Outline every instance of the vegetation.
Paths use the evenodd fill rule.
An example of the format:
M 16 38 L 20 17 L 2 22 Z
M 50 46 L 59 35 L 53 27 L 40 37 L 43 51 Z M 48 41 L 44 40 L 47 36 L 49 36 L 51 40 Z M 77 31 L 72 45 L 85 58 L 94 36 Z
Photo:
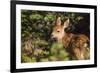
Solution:
M 32 62 L 32 63 L 36 62 L 40 62 L 55 61 L 65 61 L 70 60 L 70 56 L 69 58 L 68 53 L 64 48 L 62 44 L 60 44 L 53 42 L 52 41 L 50 37 L 51 36 L 52 28 L 54 25 L 56 19 L 59 15 L 62 19 L 63 20 L 67 18 L 65 17 L 69 17 L 71 20 L 73 24 L 71 24 L 69 28 L 66 29 L 66 33 L 68 31 L 74 31 L 76 27 L 73 27 L 77 25 L 79 26 L 79 24 L 77 24 L 87 16 L 87 14 L 78 13 L 68 12 L 58 12 L 42 11 L 38 11 L 26 10 L 22 10 L 21 13 L 21 27 L 22 25 L 21 30 L 21 62 L 23 63 L 27 63 Z

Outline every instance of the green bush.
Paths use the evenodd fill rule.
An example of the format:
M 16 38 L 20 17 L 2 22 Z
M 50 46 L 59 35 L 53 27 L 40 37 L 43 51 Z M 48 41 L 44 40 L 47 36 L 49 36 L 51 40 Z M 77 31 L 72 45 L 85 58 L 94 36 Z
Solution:
M 69 60 L 68 56 L 68 52 L 64 49 L 62 44 L 60 43 L 53 43 L 51 47 L 50 54 L 50 60 L 53 61 L 60 61 L 67 60 L 65 61 Z
M 39 11 L 25 10 L 21 10 L 21 44 L 22 42 L 21 47 L 22 51 L 21 52 L 21 62 L 24 63 L 33 62 L 31 63 L 38 62 L 54 61 L 65 61 L 69 60 L 68 52 L 66 51 L 62 44 L 56 43 L 52 43 L 50 38 L 53 26 L 54 26 L 55 21 L 58 16 L 59 16 L 63 19 L 62 20 L 66 19 L 66 17 L 68 17 L 73 21 L 71 22 L 77 23 L 81 20 L 85 18 L 81 15 L 81 13 L 64 12 L 57 12 L 43 11 Z M 29 46 L 26 48 L 29 49 L 33 52 L 30 52 L 24 49 L 27 47 L 25 46 Z M 26 45 L 25 42 L 29 42 L 31 43 Z

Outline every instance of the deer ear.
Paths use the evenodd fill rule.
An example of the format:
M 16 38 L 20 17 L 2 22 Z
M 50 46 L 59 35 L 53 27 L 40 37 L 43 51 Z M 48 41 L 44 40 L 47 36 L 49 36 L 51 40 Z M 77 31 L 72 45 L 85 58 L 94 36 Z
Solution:
M 59 16 L 56 21 L 56 25 L 61 25 L 61 18 Z
M 64 26 L 63 24 L 64 28 L 67 28 L 68 27 L 70 22 L 69 18 L 64 22 Z

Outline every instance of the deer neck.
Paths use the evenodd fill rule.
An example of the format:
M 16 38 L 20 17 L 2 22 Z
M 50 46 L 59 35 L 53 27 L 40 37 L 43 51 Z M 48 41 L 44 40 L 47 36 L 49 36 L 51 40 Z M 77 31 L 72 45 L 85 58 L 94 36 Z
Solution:
M 73 36 L 73 34 L 71 33 L 65 33 L 62 39 L 62 42 L 65 48 L 68 47 L 69 43 L 70 43 Z

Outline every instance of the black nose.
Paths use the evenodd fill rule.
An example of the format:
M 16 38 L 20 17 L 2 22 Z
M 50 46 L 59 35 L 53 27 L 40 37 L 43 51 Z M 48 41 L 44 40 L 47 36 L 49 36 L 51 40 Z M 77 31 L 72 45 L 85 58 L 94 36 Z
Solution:
M 53 41 L 56 42 L 57 40 L 57 38 L 53 38 Z
M 51 40 L 55 42 L 57 41 L 57 38 L 52 36 L 51 34 Z

